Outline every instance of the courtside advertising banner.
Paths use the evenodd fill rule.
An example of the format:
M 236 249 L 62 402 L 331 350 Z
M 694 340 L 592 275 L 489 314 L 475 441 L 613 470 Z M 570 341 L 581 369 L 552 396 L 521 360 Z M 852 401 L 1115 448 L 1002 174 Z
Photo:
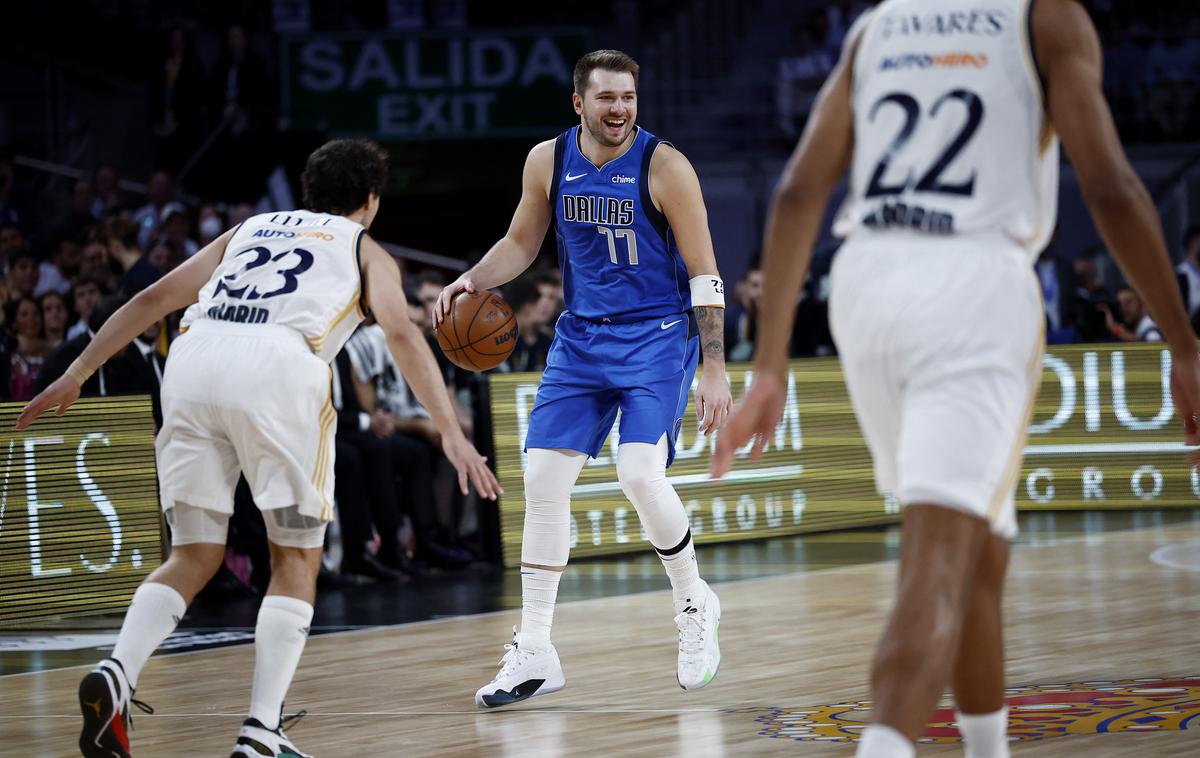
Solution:
M 1170 354 L 1156 345 L 1105 345 L 1052 347 L 1043 360 L 1043 377 L 1016 490 L 1019 510 L 1191 507 L 1200 504 L 1200 469 L 1188 467 L 1169 389 Z M 721 481 L 712 481 L 706 473 L 714 439 L 698 435 L 693 393 L 669 477 L 688 511 L 695 542 L 702 544 L 899 522 L 899 503 L 876 492 L 869 453 L 860 433 L 837 360 L 831 357 L 791 361 L 784 417 L 761 460 L 750 461 L 748 448 L 741 451 L 733 470 Z M 649 549 L 636 514 L 616 480 L 619 417 L 599 456 L 587 463 L 571 497 L 571 545 L 575 557 Z M 506 493 L 500 505 L 505 562 L 518 564 L 524 511 L 524 444 L 539 374 L 492 374 L 490 381 L 498 476 Z M 732 364 L 726 367 L 736 401 L 754 380 L 750 364 Z
M 64 417 L 44 416 L 23 433 L 12 429 L 23 403 L 0 403 L 0 599 L 0 627 L 117 611 L 125 608 L 138 584 L 160 563 L 160 520 L 154 452 L 154 423 L 149 397 L 80 399 Z

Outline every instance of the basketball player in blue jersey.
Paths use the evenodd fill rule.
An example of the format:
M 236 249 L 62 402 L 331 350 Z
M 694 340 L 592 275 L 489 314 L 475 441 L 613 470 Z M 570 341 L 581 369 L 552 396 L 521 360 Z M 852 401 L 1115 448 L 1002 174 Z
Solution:
M 671 580 L 678 633 L 677 683 L 685 690 L 702 688 L 716 675 L 721 659 L 716 637 L 721 605 L 699 574 L 686 510 L 666 478 L 701 351 L 706 365 L 696 393 L 700 432 L 708 434 L 721 426 L 731 403 L 723 356 L 723 285 L 717 271 L 699 180 L 687 159 L 670 145 L 636 126 L 638 64 L 620 51 L 602 50 L 587 54 L 575 65 L 573 102 L 581 124 L 531 150 L 524 169 L 522 196 L 508 231 L 477 265 L 443 290 L 433 314 L 439 324 L 457 293 L 491 289 L 514 279 L 534 261 L 549 225 L 554 225 L 566 303 L 528 425 L 525 482 L 526 507 L 521 564 L 523 605 L 521 626 L 495 678 L 475 694 L 478 707 L 493 708 L 562 689 L 566 680 L 550 637 L 557 587 L 568 558 L 571 490 L 588 457 L 596 457 L 620 410 L 617 474 Z
M 832 271 L 830 319 L 852 403 L 872 455 L 878 487 L 900 500 L 902 529 L 897 598 L 871 667 L 872 715 L 857 749 L 857 758 L 909 758 L 947 684 L 953 690 L 966 758 L 1008 758 L 1001 601 L 1010 539 L 1017 530 L 1014 492 L 1042 369 L 1044 312 L 1033 264 L 1055 226 L 1060 139 L 1069 154 L 1096 228 L 1151 311 L 1172 353 L 1174 399 L 1188 444 L 1199 444 L 1200 360 L 1151 198 L 1126 159 L 1103 94 L 1100 43 L 1084 6 L 1075 0 L 990 0 L 983 8 L 960 0 L 886 0 L 862 16 L 848 34 L 842 59 L 823 87 L 798 146 L 783 173 L 768 220 L 763 259 L 764 288 L 753 383 L 719 439 L 711 466 L 715 476 L 728 471 L 738 450 L 753 439 L 758 454 L 782 416 L 787 384 L 787 347 L 793 315 L 829 195 L 847 171 L 851 183 L 834 231 L 845 239 Z

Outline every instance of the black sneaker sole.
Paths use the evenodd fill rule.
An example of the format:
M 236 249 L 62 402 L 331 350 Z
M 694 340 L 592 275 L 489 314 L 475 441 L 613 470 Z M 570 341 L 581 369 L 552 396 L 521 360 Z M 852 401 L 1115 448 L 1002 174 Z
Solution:
M 86 675 L 80 683 L 78 692 L 83 724 L 79 740 L 79 748 L 84 758 L 131 758 L 130 753 L 120 743 L 112 728 L 113 720 L 120 717 L 116 713 L 108 677 L 100 671 L 93 671 Z
M 539 694 L 551 694 L 554 690 L 550 692 L 540 692 L 542 685 L 546 683 L 544 679 L 531 679 L 518 685 L 509 691 L 499 690 L 491 694 L 481 696 L 482 707 L 486 709 L 497 708 L 521 702 Z

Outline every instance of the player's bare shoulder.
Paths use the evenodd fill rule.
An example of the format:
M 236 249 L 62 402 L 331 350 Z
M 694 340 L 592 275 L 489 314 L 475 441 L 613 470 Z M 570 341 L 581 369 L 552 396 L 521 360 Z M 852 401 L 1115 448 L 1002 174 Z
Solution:
M 530 151 L 526 160 L 523 176 L 523 183 L 527 191 L 531 187 L 542 187 L 548 201 L 552 179 L 556 139 L 549 139 L 535 145 Z
M 656 148 L 650 163 L 649 189 L 651 197 L 657 207 L 661 208 L 673 198 L 682 195 L 688 195 L 699 191 L 699 178 L 693 166 L 687 157 L 671 143 L 663 141 Z

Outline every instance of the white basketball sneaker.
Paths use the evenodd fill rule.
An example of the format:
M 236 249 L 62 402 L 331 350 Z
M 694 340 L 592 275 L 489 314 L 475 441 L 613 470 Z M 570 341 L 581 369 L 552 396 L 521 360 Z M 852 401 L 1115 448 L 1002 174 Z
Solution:
M 698 607 L 694 604 L 686 606 L 675 618 L 678 634 L 677 682 L 683 690 L 692 690 L 703 688 L 715 677 L 720 667 L 721 657 L 718 641 L 718 630 L 721 613 L 720 603 L 715 593 L 709 588 L 703 605 Z
M 534 648 L 524 645 L 514 626 L 513 643 L 505 645 L 506 653 L 500 661 L 501 669 L 491 682 L 478 690 L 475 695 L 475 704 L 482 709 L 495 708 L 519 702 L 535 696 L 549 694 L 562 689 L 565 685 L 565 677 L 556 651 L 551 644 L 544 648 Z
M 245 719 L 230 758 L 314 758 L 309 754 L 301 752 L 283 732 L 283 727 L 285 723 L 298 721 L 306 712 L 302 711 L 298 714 L 282 718 L 279 727 L 272 730 L 253 717 Z

